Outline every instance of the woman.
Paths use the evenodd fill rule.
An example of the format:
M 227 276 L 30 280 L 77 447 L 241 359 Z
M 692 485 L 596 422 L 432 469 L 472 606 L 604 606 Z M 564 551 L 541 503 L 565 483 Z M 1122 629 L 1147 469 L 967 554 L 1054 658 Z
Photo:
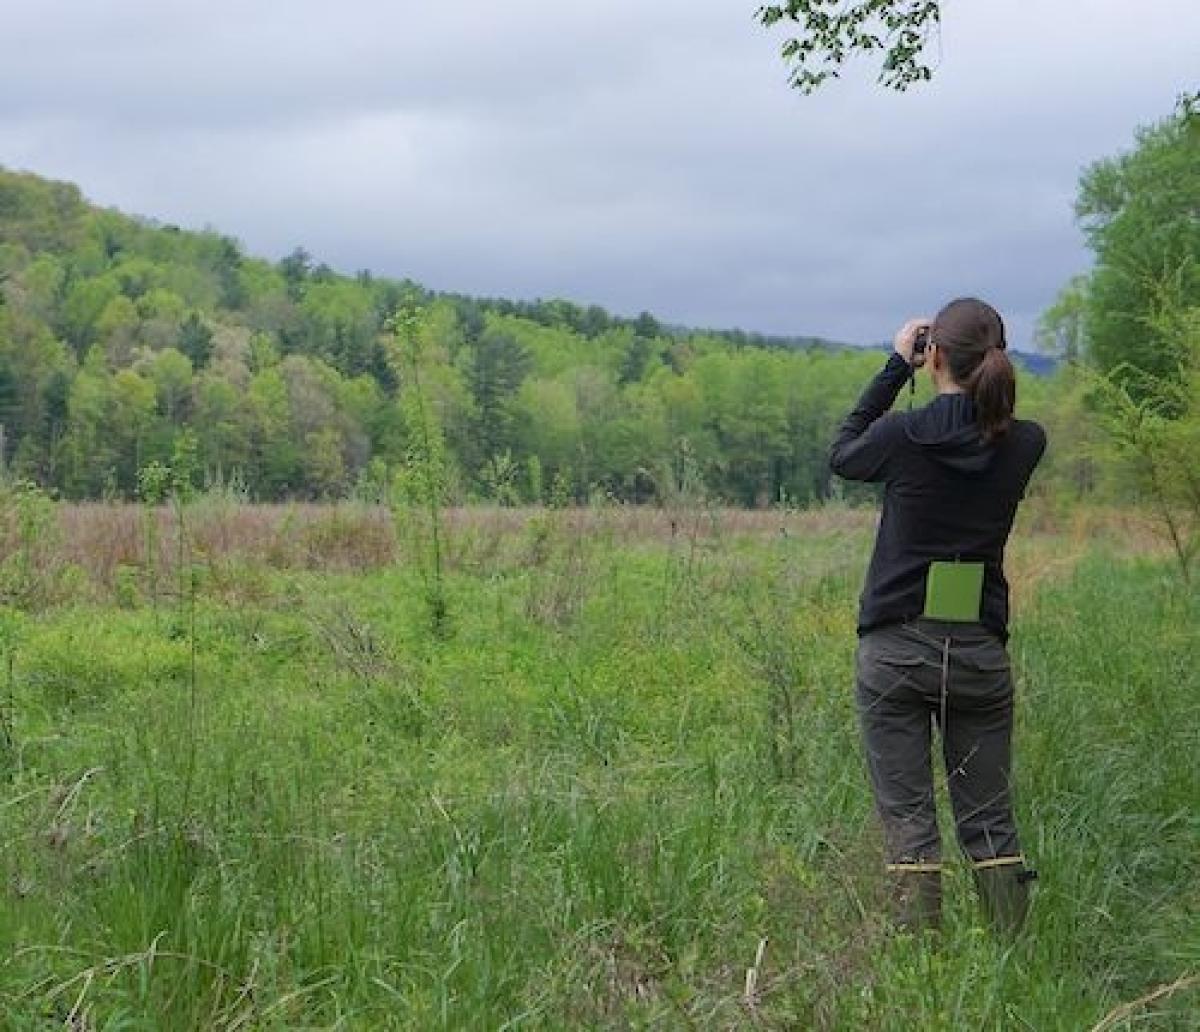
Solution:
M 1014 419 L 1016 384 L 1001 318 L 991 306 L 974 298 L 950 302 L 933 320 L 909 320 L 895 337 L 895 351 L 841 426 L 831 451 L 832 471 L 847 479 L 885 483 L 882 514 L 859 610 L 856 695 L 869 772 L 881 820 L 898 921 L 904 927 L 936 927 L 941 911 L 941 858 L 930 757 L 932 724 L 940 729 L 949 790 L 961 846 L 972 863 L 985 911 L 998 930 L 1015 933 L 1026 917 L 1031 872 L 1019 848 L 1010 794 L 1010 751 L 1013 717 L 1013 684 L 1007 652 L 1008 587 L 1003 570 L 1004 551 L 1019 501 L 1045 448 L 1045 433 L 1037 423 Z M 918 410 L 885 414 L 906 382 L 922 367 L 928 367 L 938 394 Z

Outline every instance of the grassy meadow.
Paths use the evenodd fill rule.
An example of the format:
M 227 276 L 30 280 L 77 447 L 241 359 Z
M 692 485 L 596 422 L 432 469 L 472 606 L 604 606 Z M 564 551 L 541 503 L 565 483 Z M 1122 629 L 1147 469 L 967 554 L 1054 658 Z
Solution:
M 0 609 L 0 893 L 0 1024 L 5 1030 L 564 1029 L 1200 1029 L 1200 601 L 1134 514 L 1029 515 L 1009 557 L 1017 612 L 1011 649 L 1018 675 L 1017 798 L 1026 848 L 1040 874 L 1029 933 L 1013 946 L 983 928 L 965 864 L 949 871 L 946 928 L 937 940 L 894 934 L 882 919 L 883 878 L 851 698 L 855 605 L 872 536 L 874 513 L 840 507 L 803 513 L 608 508 L 450 512 L 446 527 L 448 634 L 432 634 L 413 539 L 379 510 L 253 507 L 203 501 L 178 512 L 110 506 L 18 510 L 3 570 L 9 604 Z

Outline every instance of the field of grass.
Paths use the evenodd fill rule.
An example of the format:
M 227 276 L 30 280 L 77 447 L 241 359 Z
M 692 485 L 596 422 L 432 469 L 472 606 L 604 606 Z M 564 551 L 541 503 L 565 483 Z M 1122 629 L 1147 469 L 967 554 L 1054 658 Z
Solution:
M 1011 651 L 1018 671 L 1017 800 L 1027 850 L 1041 874 L 1028 935 L 1011 946 L 983 928 L 964 865 L 949 871 L 946 928 L 937 940 L 894 934 L 882 918 L 882 875 L 851 699 L 854 611 L 873 526 L 870 513 L 675 515 L 547 512 L 451 522 L 448 637 L 431 634 L 421 576 L 374 521 L 365 561 L 332 516 L 279 516 L 253 556 L 210 544 L 181 587 L 164 524 L 153 578 L 140 552 L 144 517 L 130 511 L 61 515 L 70 539 L 54 546 L 71 561 L 35 557 L 66 586 L 31 606 L 0 608 L 0 893 L 0 1027 L 6 1030 L 561 1029 L 1092 1029 L 1200 1029 L 1200 593 L 1118 527 L 1028 528 L 1010 557 L 1018 608 Z M 224 517 L 259 526 L 267 516 L 225 513 L 202 525 L 216 535 Z M 126 523 L 127 551 L 101 554 Z

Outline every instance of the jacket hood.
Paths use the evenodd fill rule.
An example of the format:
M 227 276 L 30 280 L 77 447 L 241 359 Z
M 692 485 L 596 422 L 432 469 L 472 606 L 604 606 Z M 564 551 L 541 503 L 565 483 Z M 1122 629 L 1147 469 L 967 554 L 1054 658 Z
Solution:
M 994 446 L 985 442 L 976 423 L 973 402 L 967 394 L 940 394 L 927 405 L 909 415 L 905 423 L 906 434 L 913 443 L 922 447 L 934 461 L 962 473 L 980 473 L 988 468 L 995 454 Z

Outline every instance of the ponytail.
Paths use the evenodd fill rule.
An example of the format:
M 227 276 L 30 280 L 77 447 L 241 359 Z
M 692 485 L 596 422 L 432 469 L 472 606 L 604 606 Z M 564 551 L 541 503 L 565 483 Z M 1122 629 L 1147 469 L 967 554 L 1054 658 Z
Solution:
M 1015 369 L 1005 351 L 998 347 L 990 347 L 965 385 L 974 403 L 977 423 L 984 440 L 990 444 L 1010 429 L 1015 408 L 1016 390 Z
M 984 440 L 990 444 L 1008 431 L 1013 421 L 1016 396 L 1015 370 L 1006 352 L 1006 337 L 1003 322 L 998 312 L 985 302 L 972 298 L 961 298 L 947 304 L 938 314 L 932 326 L 931 340 L 945 356 L 954 381 L 966 390 L 973 402 L 977 424 Z

